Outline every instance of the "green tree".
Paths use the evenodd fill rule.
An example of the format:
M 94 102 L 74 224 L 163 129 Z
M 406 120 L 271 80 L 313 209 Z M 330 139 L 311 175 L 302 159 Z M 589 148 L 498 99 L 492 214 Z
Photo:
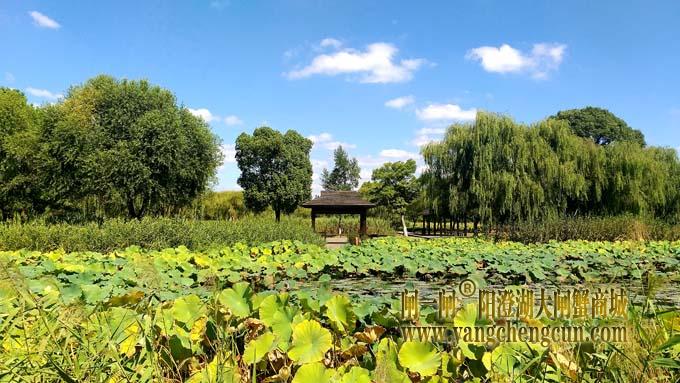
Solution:
M 35 109 L 27 103 L 25 96 L 19 91 L 6 88 L 0 88 L 0 219 L 7 219 L 15 212 L 31 213 L 40 208 L 40 189 L 35 171 L 38 134 Z
M 281 213 L 291 214 L 301 203 L 311 197 L 312 167 L 309 157 L 312 146 L 312 141 L 291 130 L 283 134 L 268 127 L 259 127 L 253 132 L 252 136 L 246 133 L 239 135 L 236 141 L 236 160 L 241 173 L 237 183 L 244 189 L 244 202 L 247 207 L 256 212 L 263 212 L 269 205 L 274 211 L 278 223 Z
M 360 177 L 360 168 L 357 159 L 355 158 L 350 159 L 346 151 L 339 145 L 334 151 L 334 169 L 330 172 L 324 168 L 321 176 L 323 189 L 331 191 L 348 191 L 356 188 L 358 185 Z
M 516 123 L 510 117 L 480 112 L 473 124 L 458 124 L 449 128 L 441 141 L 427 145 L 421 150 L 428 169 L 422 175 L 427 207 L 437 217 L 451 217 L 457 222 L 482 223 L 488 231 L 495 225 L 513 224 L 569 215 L 609 215 L 626 214 L 651 215 L 673 221 L 679 218 L 680 208 L 680 163 L 674 150 L 642 146 L 637 142 L 621 140 L 602 145 L 575 135 L 565 121 L 552 118 L 528 126 Z
M 390 209 L 400 215 L 404 235 L 408 237 L 408 233 L 404 217 L 408 206 L 418 196 L 419 186 L 417 179 L 415 176 L 416 168 L 416 163 L 412 158 L 404 162 L 400 161 L 390 163 L 386 163 L 372 172 L 372 180 L 363 184 L 361 190 L 362 194 L 366 195 L 370 201 Z
M 85 84 L 71 88 L 63 102 L 44 111 L 42 133 L 45 182 L 53 200 L 81 203 L 84 199 L 93 198 L 104 206 L 105 211 L 126 211 L 129 217 L 139 218 L 148 213 L 159 213 L 175 210 L 188 205 L 210 185 L 222 160 L 219 139 L 211 131 L 206 122 L 194 116 L 186 109 L 177 105 L 174 95 L 169 91 L 144 81 L 118 80 L 104 75 L 88 80 Z
M 567 122 L 571 130 L 578 136 L 591 139 L 597 144 L 604 145 L 617 141 L 630 141 L 635 142 L 643 146 L 645 145 L 644 135 L 638 130 L 631 128 L 626 122 L 609 111 L 605 109 L 594 107 L 587 107 L 580 109 L 573 109 L 558 112 L 555 116 L 549 118 Z

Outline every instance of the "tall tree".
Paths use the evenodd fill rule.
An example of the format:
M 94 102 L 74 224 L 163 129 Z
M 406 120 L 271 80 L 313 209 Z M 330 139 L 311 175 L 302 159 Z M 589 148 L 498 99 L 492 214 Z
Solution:
M 516 123 L 510 117 L 479 112 L 474 123 L 455 125 L 449 128 L 441 141 L 427 145 L 422 151 L 427 168 L 422 177 L 428 206 L 438 217 L 451 217 L 461 222 L 483 223 L 488 230 L 495 224 L 510 224 L 575 214 L 589 215 L 648 214 L 674 221 L 680 217 L 680 163 L 674 150 L 642 146 L 637 142 L 623 140 L 607 145 L 598 145 L 592 140 L 575 135 L 565 121 L 551 118 L 529 126 Z
M 386 163 L 372 172 L 372 177 L 371 181 L 363 184 L 361 190 L 362 194 L 366 195 L 370 201 L 386 207 L 400 215 L 404 235 L 408 237 L 408 233 L 404 217 L 408 206 L 418 195 L 419 185 L 415 175 L 416 167 L 416 163 L 412 158 L 404 162 L 400 161 L 390 163 Z
M 45 112 L 43 132 L 45 168 L 49 178 L 46 182 L 56 198 L 60 195 L 64 198 L 83 198 L 92 196 L 114 211 L 122 208 L 130 217 L 139 218 L 148 213 L 157 213 L 186 206 L 209 186 L 222 159 L 219 140 L 211 131 L 206 122 L 194 116 L 186 109 L 177 105 L 174 95 L 169 91 L 144 81 L 118 80 L 108 76 L 98 76 L 81 85 L 71 88 L 63 102 Z
M 350 159 L 346 151 L 339 145 L 334 151 L 334 169 L 330 172 L 324 168 L 321 175 L 323 189 L 331 191 L 348 191 L 356 188 L 358 185 L 360 177 L 360 168 L 357 159 L 355 158 Z
M 15 212 L 31 212 L 38 208 L 41 189 L 38 184 L 37 175 L 35 171 L 38 139 L 38 133 L 35 109 L 27 103 L 25 96 L 19 91 L 7 88 L 0 88 L 0 219 L 7 219 Z
M 567 122 L 571 130 L 578 136 L 591 139 L 597 144 L 604 145 L 617 141 L 628 141 L 635 142 L 643 146 L 645 145 L 644 135 L 638 130 L 633 129 L 623 120 L 606 109 L 591 106 L 580 109 L 574 109 L 561 111 L 550 118 Z
M 312 141 L 291 130 L 283 134 L 268 127 L 259 127 L 253 132 L 252 136 L 246 133 L 239 135 L 236 141 L 236 160 L 241 173 L 237 183 L 244 189 L 244 201 L 247 207 L 256 212 L 264 211 L 269 205 L 274 211 L 278 223 L 282 211 L 287 214 L 292 212 L 305 200 L 311 197 L 312 167 L 309 157 L 312 146 Z

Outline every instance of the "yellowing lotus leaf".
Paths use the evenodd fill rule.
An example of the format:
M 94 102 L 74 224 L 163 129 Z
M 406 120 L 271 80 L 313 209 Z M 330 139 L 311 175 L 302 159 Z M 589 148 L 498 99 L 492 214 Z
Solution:
M 317 321 L 311 320 L 304 320 L 293 327 L 292 340 L 292 347 L 288 353 L 289 357 L 300 364 L 304 364 L 321 361 L 325 353 L 331 348 L 332 342 L 331 332 L 322 327 Z
M 322 363 L 316 362 L 318 363 L 313 363 L 304 365 L 299 368 L 294 377 L 292 383 L 330 383 L 333 376 L 333 371 L 326 369 Z
M 276 336 L 269 332 L 261 334 L 258 338 L 252 340 L 246 345 L 243 356 L 243 359 L 246 363 L 251 364 L 259 362 L 265 355 L 275 347 Z
M 370 374 L 369 376 L 369 371 L 361 367 L 353 366 L 349 372 L 342 376 L 340 383 L 371 383 Z
M 402 345 L 398 355 L 400 364 L 410 370 L 410 371 L 419 373 L 419 374 L 424 377 L 435 375 L 441 363 L 441 356 L 431 343 L 408 341 Z
M 341 332 L 348 332 L 354 330 L 356 320 L 356 316 L 353 311 L 349 298 L 343 295 L 336 295 L 326 302 L 326 315 L 335 329 Z
M 251 312 L 251 301 L 252 291 L 247 281 L 234 284 L 233 288 L 227 289 L 221 292 L 218 297 L 218 302 L 228 308 L 232 313 L 234 315 L 240 318 L 246 318 Z

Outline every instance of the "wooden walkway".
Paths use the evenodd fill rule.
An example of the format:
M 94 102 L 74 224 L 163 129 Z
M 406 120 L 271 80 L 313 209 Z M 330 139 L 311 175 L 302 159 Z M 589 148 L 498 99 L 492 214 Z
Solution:
M 326 237 L 326 243 L 325 247 L 329 249 L 333 249 L 342 247 L 350 243 L 348 237 L 344 236 L 333 236 L 331 237 Z

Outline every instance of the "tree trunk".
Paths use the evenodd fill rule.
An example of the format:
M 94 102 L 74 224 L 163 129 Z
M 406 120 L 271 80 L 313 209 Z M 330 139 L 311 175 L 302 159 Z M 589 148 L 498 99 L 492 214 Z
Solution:
M 140 219 L 144 216 L 147 210 L 149 203 L 149 199 L 148 195 L 144 195 L 144 196 L 142 199 L 142 204 L 140 208 L 137 213 L 137 218 Z
M 128 215 L 130 218 L 136 218 L 136 215 L 134 203 L 134 199 L 132 196 L 128 195 L 127 199 L 127 203 Z
M 276 209 L 278 210 L 275 210 L 275 218 L 276 222 L 280 222 L 280 219 L 281 213 L 280 209 Z
M 406 226 L 404 214 L 401 214 L 401 220 L 403 228 L 403 235 L 406 237 L 408 237 L 408 233 L 407 226 Z

